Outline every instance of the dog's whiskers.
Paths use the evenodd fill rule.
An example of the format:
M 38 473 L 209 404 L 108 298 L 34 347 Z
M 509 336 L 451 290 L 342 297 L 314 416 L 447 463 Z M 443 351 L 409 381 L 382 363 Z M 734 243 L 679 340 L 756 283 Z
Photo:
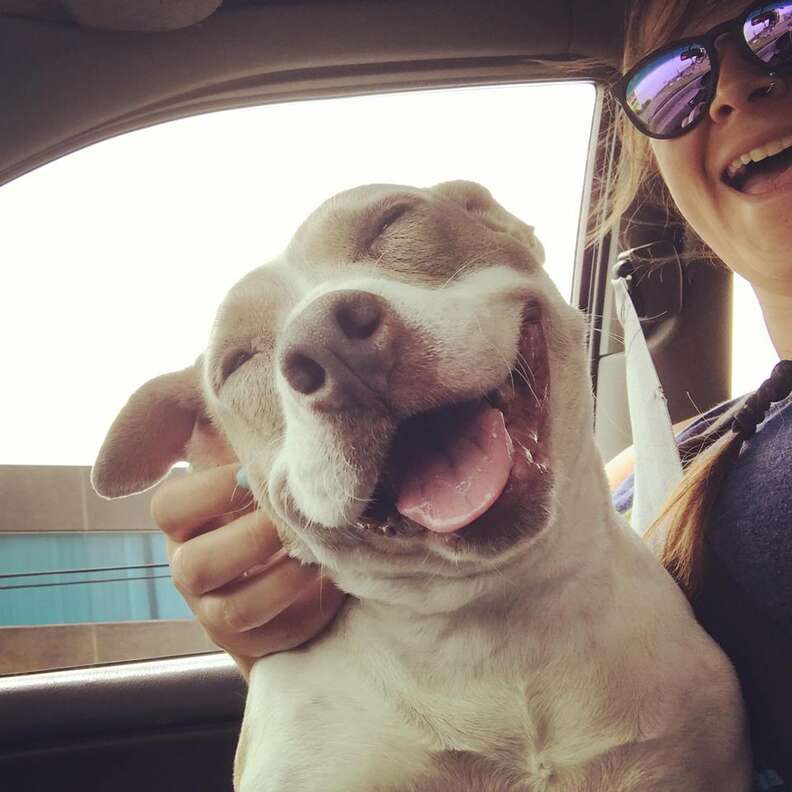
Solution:
M 444 289 L 451 285 L 458 278 L 472 267 L 481 264 L 487 264 L 487 259 L 483 256 L 480 254 L 477 255 L 465 260 L 451 275 L 440 288 Z
M 474 308 L 472 315 L 478 326 L 481 336 L 491 344 L 493 350 L 501 359 L 503 361 L 506 374 L 509 378 L 512 391 L 513 393 L 515 389 L 512 367 L 500 350 L 496 344 L 489 339 L 483 329 L 479 315 Z
M 540 399 L 534 387 L 536 381 L 536 377 L 529 363 L 520 352 L 517 356 L 518 364 L 515 368 L 515 370 L 525 383 L 529 389 L 537 404 L 540 406 L 544 403 L 544 398 Z M 546 397 L 546 393 L 543 395 Z
M 470 267 L 472 265 L 468 262 L 461 265 L 440 287 L 441 289 L 445 289 L 449 287 L 455 279 Z

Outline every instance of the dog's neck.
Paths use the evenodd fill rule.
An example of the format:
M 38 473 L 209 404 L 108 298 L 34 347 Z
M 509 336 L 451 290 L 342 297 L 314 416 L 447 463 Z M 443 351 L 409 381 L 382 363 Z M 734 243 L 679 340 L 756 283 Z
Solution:
M 392 658 L 399 657 L 409 666 L 427 665 L 439 668 L 452 661 L 457 667 L 461 662 L 472 667 L 491 658 L 493 653 L 514 644 L 508 633 L 518 630 L 527 635 L 535 632 L 532 626 L 536 622 L 544 632 L 547 624 L 554 622 L 549 611 L 558 611 L 556 623 L 565 623 L 563 588 L 572 580 L 579 587 L 592 578 L 610 574 L 609 534 L 621 530 L 612 505 L 601 459 L 591 439 L 580 451 L 570 469 L 557 471 L 555 514 L 543 534 L 512 559 L 513 566 L 494 574 L 486 585 L 478 586 L 477 578 L 463 579 L 462 585 L 481 592 L 457 608 L 432 610 L 424 602 L 414 607 L 403 602 L 396 603 L 374 597 L 361 597 L 349 615 L 356 622 L 353 629 L 366 637 L 367 643 Z M 495 614 L 498 622 L 510 626 L 502 635 L 493 633 L 492 626 Z

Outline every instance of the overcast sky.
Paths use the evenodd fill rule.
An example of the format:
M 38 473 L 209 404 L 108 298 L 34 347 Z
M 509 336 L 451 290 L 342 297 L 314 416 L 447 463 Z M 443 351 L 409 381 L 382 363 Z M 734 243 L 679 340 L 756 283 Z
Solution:
M 3 370 L 1 464 L 90 465 L 114 416 L 136 388 L 155 375 L 189 365 L 205 346 L 216 308 L 229 287 L 245 273 L 279 254 L 300 222 L 324 199 L 343 189 L 365 183 L 386 182 L 425 186 L 459 177 L 482 182 L 508 210 L 534 225 L 547 253 L 547 268 L 565 296 L 569 295 L 594 91 L 591 86 L 570 84 L 464 89 L 305 102 L 223 112 L 170 123 L 122 136 L 67 156 L 0 188 L 2 291 L 0 306 Z M 750 331 L 738 334 L 750 349 L 734 386 L 742 392 L 763 379 L 771 364 L 760 322 L 753 316 Z

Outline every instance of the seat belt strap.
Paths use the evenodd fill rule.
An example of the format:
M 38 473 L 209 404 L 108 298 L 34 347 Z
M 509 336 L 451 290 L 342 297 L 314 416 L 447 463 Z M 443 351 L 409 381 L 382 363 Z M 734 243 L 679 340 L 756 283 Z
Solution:
M 636 532 L 643 535 L 660 513 L 665 502 L 682 478 L 683 473 L 666 400 L 631 296 L 627 277 L 618 277 L 613 282 L 618 316 L 624 329 L 627 391 L 634 450 L 634 477 L 631 525 Z

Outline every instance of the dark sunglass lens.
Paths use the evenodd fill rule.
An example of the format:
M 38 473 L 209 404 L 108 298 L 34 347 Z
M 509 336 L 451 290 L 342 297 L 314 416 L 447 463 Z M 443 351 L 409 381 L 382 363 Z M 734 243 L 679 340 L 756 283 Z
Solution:
M 792 60 L 792 0 L 784 2 L 767 3 L 756 8 L 749 13 L 744 24 L 743 33 L 749 48 L 763 61 L 773 68 L 778 68 L 788 65 Z
M 670 137 L 681 133 L 699 119 L 706 109 L 711 90 L 711 65 L 709 56 L 704 46 L 688 43 L 658 56 L 643 67 L 628 81 L 626 92 L 626 100 L 632 112 L 650 133 Z

